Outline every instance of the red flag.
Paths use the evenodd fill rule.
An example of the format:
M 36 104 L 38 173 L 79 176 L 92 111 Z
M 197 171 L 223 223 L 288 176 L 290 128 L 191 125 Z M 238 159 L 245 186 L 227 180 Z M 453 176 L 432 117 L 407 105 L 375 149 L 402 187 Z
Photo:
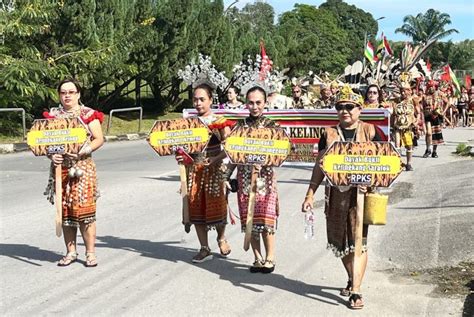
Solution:
M 451 80 L 449 68 L 449 65 L 447 65 L 443 67 L 443 69 L 444 73 L 441 76 L 441 80 L 444 81 L 449 82 Z
M 391 56 L 393 56 L 393 52 L 387 39 L 385 35 L 383 38 L 383 41 L 384 47 L 386 54 L 387 54 Z
M 471 87 L 472 79 L 470 75 L 466 75 L 465 78 L 465 86 L 467 89 L 468 91 Z
M 270 71 L 272 67 L 272 62 L 266 53 L 263 40 L 261 40 L 260 43 L 261 59 L 262 57 L 260 69 L 260 75 L 259 73 L 260 80 L 265 80 L 265 79 L 267 75 Z
M 430 71 L 431 73 L 431 65 L 428 57 L 427 59 L 426 66 L 429 72 Z

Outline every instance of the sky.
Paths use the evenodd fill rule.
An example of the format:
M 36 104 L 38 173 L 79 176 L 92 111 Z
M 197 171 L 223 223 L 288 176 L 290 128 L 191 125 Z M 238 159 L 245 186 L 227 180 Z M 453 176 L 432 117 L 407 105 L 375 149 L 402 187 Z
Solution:
M 346 0 L 345 2 L 355 5 L 367 12 L 370 12 L 375 19 L 386 17 L 379 20 L 379 33 L 384 32 L 388 39 L 394 41 L 407 41 L 411 39 L 402 34 L 393 32 L 403 24 L 403 18 L 407 15 L 411 15 L 415 16 L 419 13 L 424 13 L 431 8 L 450 15 L 452 24 L 447 27 L 457 29 L 459 32 L 442 39 L 444 41 L 452 40 L 456 42 L 468 39 L 474 39 L 474 0 Z M 296 3 L 314 5 L 318 6 L 326 0 L 300 0 L 296 1 L 290 0 L 261 0 L 273 6 L 277 16 L 287 11 L 291 11 Z M 240 8 L 244 7 L 248 3 L 253 3 L 255 0 L 240 0 L 234 5 Z M 225 0 L 224 2 L 226 7 L 235 1 L 233 0 Z

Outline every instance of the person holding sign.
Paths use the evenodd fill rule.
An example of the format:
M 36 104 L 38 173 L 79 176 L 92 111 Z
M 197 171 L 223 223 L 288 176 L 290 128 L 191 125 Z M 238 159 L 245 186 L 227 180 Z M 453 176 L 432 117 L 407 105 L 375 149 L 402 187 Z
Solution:
M 201 84 L 194 88 L 193 103 L 198 113 L 198 118 L 213 132 L 205 151 L 197 154 L 188 154 L 192 157 L 191 164 L 186 165 L 188 188 L 188 203 L 190 224 L 194 224 L 201 247 L 197 255 L 193 257 L 192 262 L 201 263 L 213 259 L 208 240 L 208 230 L 217 229 L 217 240 L 221 255 L 225 257 L 232 251 L 225 237 L 225 228 L 227 221 L 227 202 L 222 173 L 222 161 L 226 156 L 222 149 L 221 144 L 230 132 L 231 122 L 222 117 L 214 115 L 211 110 L 213 92 L 211 87 L 206 84 Z M 185 164 L 185 155 L 177 153 L 176 158 L 180 164 Z
M 48 156 L 52 162 L 50 172 L 50 177 L 45 194 L 48 195 L 48 199 L 53 203 L 55 184 L 54 166 L 62 165 L 62 225 L 67 254 L 58 262 L 58 266 L 67 266 L 76 261 L 78 256 L 76 245 L 77 229 L 79 227 L 86 249 L 86 267 L 97 267 L 95 251 L 96 225 L 96 200 L 98 196 L 95 162 L 92 160 L 91 153 L 101 147 L 104 142 L 101 126 L 103 119 L 103 113 L 80 104 L 81 88 L 78 82 L 73 79 L 65 79 L 58 86 L 60 105 L 56 108 L 51 108 L 49 112 L 42 113 L 46 119 L 57 118 L 78 118 L 85 124 L 90 136 L 86 143 L 80 150 L 78 154 L 53 154 Z
M 354 272 L 354 255 L 356 231 L 357 198 L 358 190 L 366 191 L 367 187 L 338 187 L 327 185 L 326 190 L 325 210 L 327 230 L 328 248 L 332 250 L 336 256 L 341 258 L 348 277 L 347 287 L 341 290 L 341 296 L 350 296 L 349 302 L 351 309 L 360 309 L 364 306 L 360 290 L 367 263 L 367 240 L 368 226 L 364 224 L 362 236 L 363 253 L 360 261 Z M 381 136 L 377 134 L 374 125 L 362 122 L 359 119 L 363 105 L 363 97 L 353 92 L 349 86 L 345 86 L 336 97 L 336 103 L 335 107 L 338 113 L 339 123 L 336 127 L 326 128 L 319 142 L 318 162 L 329 146 L 336 141 L 358 142 L 381 141 Z M 314 194 L 324 178 L 324 174 L 317 162 L 313 170 L 309 187 L 304 201 L 302 205 L 302 212 L 307 212 L 313 209 L 313 200 Z M 358 276 L 361 280 L 355 280 L 353 276 Z
M 252 267 L 250 267 L 250 272 L 255 273 L 259 272 L 264 273 L 270 273 L 274 271 L 275 265 L 275 234 L 279 212 L 278 195 L 276 185 L 276 179 L 272 166 L 252 165 L 238 165 L 237 170 L 237 178 L 238 184 L 237 188 L 238 202 L 242 231 L 246 231 L 247 218 L 250 201 L 251 184 L 252 172 L 255 167 L 258 171 L 258 177 L 256 180 L 256 186 L 255 201 L 251 234 L 250 243 L 255 259 Z M 268 128 L 277 127 L 276 123 L 262 115 L 266 102 L 266 92 L 260 87 L 256 86 L 249 89 L 246 95 L 248 108 L 250 113 L 250 116 L 238 122 L 236 126 L 260 128 Z M 229 179 L 236 165 L 229 164 L 227 171 L 227 178 Z M 265 258 L 262 254 L 261 249 L 260 237 L 262 238 L 265 251 Z M 227 183 L 229 190 L 231 186 Z

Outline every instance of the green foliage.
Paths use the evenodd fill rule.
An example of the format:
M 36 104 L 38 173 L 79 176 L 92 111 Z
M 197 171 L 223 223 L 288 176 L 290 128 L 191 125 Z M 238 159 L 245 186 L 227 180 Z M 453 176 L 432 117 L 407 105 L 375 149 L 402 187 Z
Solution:
M 410 37 L 411 37 L 414 43 L 426 43 L 430 40 L 441 39 L 454 33 L 460 33 L 455 29 L 445 30 L 445 27 L 451 24 L 451 20 L 449 14 L 443 13 L 433 9 L 429 9 L 424 14 L 419 12 L 416 16 L 410 15 L 405 16 L 403 22 L 405 23 L 394 31 L 397 33 L 401 33 Z
M 350 59 L 350 63 L 363 58 L 363 51 L 365 47 L 364 39 L 374 39 L 378 31 L 378 24 L 370 13 L 358 8 L 354 5 L 350 5 L 341 0 L 328 0 L 318 8 L 330 11 L 336 17 L 338 26 L 351 36 L 348 38 L 347 45 L 351 52 Z
M 471 154 L 472 146 L 469 146 L 464 143 L 459 143 L 456 148 L 456 152 L 455 153 L 461 156 L 473 156 L 472 152 Z

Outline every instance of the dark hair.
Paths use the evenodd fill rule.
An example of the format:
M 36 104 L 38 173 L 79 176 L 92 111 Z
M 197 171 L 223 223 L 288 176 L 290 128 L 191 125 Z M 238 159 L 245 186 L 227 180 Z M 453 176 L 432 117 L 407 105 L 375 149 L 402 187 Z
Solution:
M 207 94 L 210 99 L 213 99 L 213 90 L 211 86 L 207 84 L 203 83 L 198 85 L 194 88 L 194 91 L 198 90 L 196 89 L 201 89 L 206 91 Z
M 367 88 L 364 95 L 364 101 L 368 101 L 368 93 L 370 89 L 371 88 L 375 87 L 377 89 L 378 95 L 378 102 L 381 103 L 383 102 L 383 96 L 380 88 L 376 84 L 372 84 L 367 87 Z
M 63 80 L 58 84 L 57 88 L 58 94 L 60 91 L 60 89 L 63 84 L 68 83 L 73 83 L 75 86 L 78 93 L 80 93 L 82 92 L 82 88 L 78 81 L 76 79 L 70 78 L 68 78 Z
M 266 102 L 267 100 L 267 95 L 264 89 L 258 86 L 254 86 L 248 90 L 246 94 L 246 98 L 248 99 L 249 94 L 253 92 L 258 91 L 262 93 L 264 97 L 264 101 Z
M 228 89 L 228 90 L 233 89 L 236 94 L 239 95 L 240 94 L 240 90 L 236 87 L 234 86 L 230 86 Z

